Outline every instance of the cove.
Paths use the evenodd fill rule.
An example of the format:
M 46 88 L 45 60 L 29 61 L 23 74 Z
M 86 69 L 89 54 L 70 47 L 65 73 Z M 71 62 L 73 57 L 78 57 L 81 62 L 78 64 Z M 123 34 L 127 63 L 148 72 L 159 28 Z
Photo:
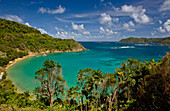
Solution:
M 12 80 L 19 90 L 20 91 L 24 91 L 28 90 L 32 93 L 35 87 L 36 87 L 38 83 L 34 80 L 35 75 L 34 75 L 36 71 L 42 67 L 45 60 L 47 59 L 51 59 L 59 63 L 62 67 L 64 79 L 66 79 L 68 87 L 74 86 L 76 83 L 75 81 L 78 73 L 80 69 L 83 69 L 90 68 L 98 70 L 99 69 L 104 72 L 107 72 L 114 73 L 115 69 L 120 67 L 120 64 L 129 58 L 133 58 L 137 59 L 146 60 L 148 61 L 154 58 L 157 63 L 165 55 L 167 51 L 170 51 L 169 46 L 162 46 L 154 45 L 150 44 L 146 46 L 143 44 L 128 44 L 112 42 L 78 42 L 81 44 L 86 48 L 88 49 L 87 51 L 79 52 L 56 53 L 50 53 L 46 55 L 48 56 L 43 56 L 42 54 L 33 56 L 25 59 L 16 63 L 7 69 L 8 77 L 11 81 Z

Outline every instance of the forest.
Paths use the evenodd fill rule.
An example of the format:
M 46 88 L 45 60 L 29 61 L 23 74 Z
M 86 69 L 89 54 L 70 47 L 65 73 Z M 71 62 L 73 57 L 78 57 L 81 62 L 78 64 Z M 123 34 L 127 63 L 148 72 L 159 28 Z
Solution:
M 119 43 L 142 43 L 146 44 L 151 43 L 156 43 L 158 45 L 170 45 L 170 37 L 160 38 L 142 38 L 128 37 L 130 38 L 126 38 L 119 41 Z
M 85 48 L 74 40 L 72 39 L 68 39 L 54 38 L 50 36 L 47 34 L 41 34 L 41 32 L 35 28 L 29 27 L 20 23 L 3 19 L 0 18 L 0 67 L 4 67 L 11 61 L 17 58 L 20 58 L 31 53 L 38 53 L 48 51 L 52 52 L 57 51 L 68 51 L 81 50 L 85 50 Z
M 158 62 L 155 62 L 154 59 L 150 61 L 145 61 L 130 59 L 121 64 L 121 67 L 116 69 L 114 73 L 105 73 L 99 70 L 95 70 L 88 68 L 80 71 L 77 75 L 76 85 L 70 88 L 66 88 L 68 82 L 63 78 L 62 71 L 62 66 L 58 63 L 52 60 L 46 60 L 43 66 L 39 70 L 35 72 L 35 79 L 41 84 L 37 87 L 36 87 L 33 94 L 27 91 L 21 93 L 17 93 L 17 89 L 10 80 L 6 78 L 7 74 L 6 72 L 3 76 L 3 78 L 0 82 L 0 110 L 14 110 L 30 110 L 65 111 L 152 111 L 162 111 L 169 110 L 170 102 L 169 98 L 170 96 L 170 80 L 170 53 L 168 53 L 163 59 Z

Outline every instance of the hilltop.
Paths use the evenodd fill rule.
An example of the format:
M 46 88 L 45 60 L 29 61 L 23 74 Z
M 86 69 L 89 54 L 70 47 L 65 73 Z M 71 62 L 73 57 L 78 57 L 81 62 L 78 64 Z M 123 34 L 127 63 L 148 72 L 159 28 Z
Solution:
M 170 45 L 170 37 L 160 38 L 142 38 L 128 37 L 130 38 L 126 38 L 119 41 L 118 43 L 147 43 L 145 44 L 152 43 L 158 43 L 160 45 Z
M 50 36 L 47 34 L 41 34 L 41 32 L 35 28 L 29 27 L 20 23 L 3 19 L 0 18 L 0 66 L 3 66 L 9 63 L 9 61 L 28 55 L 31 53 L 51 52 L 60 51 L 66 52 L 69 51 L 73 51 L 73 52 L 86 50 L 85 48 L 74 40 L 72 39 L 68 39 L 54 38 Z

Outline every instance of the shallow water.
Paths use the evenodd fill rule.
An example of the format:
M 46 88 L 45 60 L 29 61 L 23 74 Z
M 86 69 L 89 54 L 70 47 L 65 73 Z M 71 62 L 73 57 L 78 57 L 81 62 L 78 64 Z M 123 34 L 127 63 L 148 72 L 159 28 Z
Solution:
M 96 69 L 100 69 L 101 71 L 114 73 L 115 69 L 120 66 L 120 64 L 129 58 L 132 58 L 144 60 L 150 61 L 148 60 L 154 59 L 158 62 L 164 56 L 165 56 L 166 52 L 170 50 L 168 46 L 152 46 L 152 44 L 146 46 L 142 44 L 138 45 L 139 44 L 123 44 L 112 42 L 80 42 L 85 48 L 89 49 L 89 50 L 81 52 L 71 53 L 73 52 L 65 53 L 57 53 L 47 54 L 47 56 L 38 55 L 31 57 L 25 59 L 17 63 L 12 66 L 7 70 L 8 74 L 8 78 L 9 78 L 13 81 L 20 91 L 25 91 L 30 89 L 31 93 L 37 84 L 34 79 L 34 74 L 37 70 L 43 66 L 43 62 L 47 59 L 52 59 L 58 62 L 62 65 L 64 79 L 66 79 L 68 86 L 69 87 L 74 86 L 78 71 L 81 69 L 89 68 Z

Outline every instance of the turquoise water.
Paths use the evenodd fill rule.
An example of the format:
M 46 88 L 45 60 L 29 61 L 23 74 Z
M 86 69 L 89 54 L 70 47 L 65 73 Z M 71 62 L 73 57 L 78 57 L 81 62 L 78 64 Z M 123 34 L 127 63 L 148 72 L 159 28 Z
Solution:
M 57 53 L 47 54 L 47 56 L 38 55 L 31 57 L 25 59 L 19 62 L 18 62 L 12 66 L 7 70 L 8 74 L 8 78 L 9 78 L 13 81 L 20 91 L 25 91 L 30 89 L 31 93 L 37 84 L 34 79 L 34 74 L 37 70 L 43 66 L 43 62 L 47 59 L 52 59 L 58 62 L 62 65 L 64 79 L 66 79 L 68 86 L 69 87 L 74 86 L 78 71 L 81 69 L 89 68 L 96 69 L 100 69 L 101 71 L 114 73 L 115 69 L 120 66 L 120 64 L 129 58 L 133 58 L 150 61 L 152 58 L 158 61 L 165 55 L 167 51 L 170 51 L 169 47 L 167 46 L 153 46 L 151 45 L 145 46 L 142 44 L 123 44 L 112 42 L 80 42 L 85 48 L 89 49 L 89 50 L 81 52 L 71 53 L 73 52 L 65 53 Z

